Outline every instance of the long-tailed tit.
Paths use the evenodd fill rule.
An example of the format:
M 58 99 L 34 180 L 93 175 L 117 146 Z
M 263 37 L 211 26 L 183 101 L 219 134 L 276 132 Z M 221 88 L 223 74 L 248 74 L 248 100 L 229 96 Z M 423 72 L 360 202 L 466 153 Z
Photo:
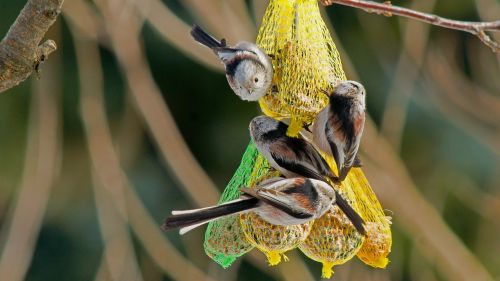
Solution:
M 331 179 L 335 178 L 326 162 L 312 144 L 300 137 L 294 138 L 285 135 L 289 125 L 266 116 L 258 116 L 252 120 L 249 127 L 251 136 L 259 152 L 267 159 L 271 166 L 280 172 L 286 177 L 290 178 L 300 176 L 320 180 Z M 346 215 L 355 227 L 361 234 L 365 234 L 364 225 L 364 221 L 342 196 L 336 191 L 336 204 Z
M 329 105 L 318 114 L 315 120 L 312 131 L 314 143 L 322 150 L 326 153 L 330 154 L 335 160 L 339 173 L 338 177 L 340 181 L 344 181 L 351 167 L 361 166 L 357 154 L 364 127 L 365 119 L 365 89 L 362 84 L 354 81 L 345 81 L 337 85 L 332 93 L 329 93 Z
M 198 209 L 182 211 L 172 211 L 172 216 L 167 217 L 162 227 L 163 231 L 180 228 L 181 235 L 193 229 L 210 221 L 226 216 L 250 211 L 254 212 L 271 224 L 287 226 L 292 225 L 301 224 L 320 217 L 328 211 L 336 199 L 336 194 L 332 187 L 323 181 L 299 177 L 297 178 L 275 178 L 266 181 L 261 185 L 251 188 L 241 188 L 242 196 L 238 199 L 216 206 Z
M 226 46 L 225 38 L 219 41 L 199 27 L 198 25 L 193 25 L 191 32 L 192 37 L 201 44 L 213 50 L 225 66 L 226 73 L 226 77 L 232 90 L 243 100 L 250 101 L 256 101 L 266 94 L 272 83 L 273 71 L 272 63 L 270 57 L 261 49 L 252 43 L 242 41 L 238 43 L 233 47 Z

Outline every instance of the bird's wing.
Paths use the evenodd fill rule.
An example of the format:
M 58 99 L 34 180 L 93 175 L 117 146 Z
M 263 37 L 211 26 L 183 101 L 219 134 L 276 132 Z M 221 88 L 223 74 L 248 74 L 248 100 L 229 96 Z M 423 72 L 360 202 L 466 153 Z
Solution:
M 331 179 L 333 176 L 332 172 L 328 164 L 325 160 L 316 149 L 313 145 L 306 140 L 302 138 L 292 138 L 287 136 L 283 138 L 285 143 L 293 150 L 296 155 L 296 159 L 305 166 L 312 170 L 321 175 L 321 178 L 315 178 L 321 180 L 322 180 L 326 177 Z
M 342 181 L 346 177 L 349 171 L 354 165 L 356 161 L 358 151 L 361 138 L 363 131 L 365 119 L 365 114 L 363 113 L 355 117 L 353 124 L 353 138 L 350 142 L 346 142 L 346 144 L 344 147 L 344 154 L 345 156 L 343 164 L 339 173 L 339 177 Z
M 327 120 L 329 111 L 329 106 L 326 106 L 328 107 L 324 109 L 317 115 L 312 127 L 313 140 L 316 145 L 322 150 L 327 153 L 330 154 L 332 153 L 325 133 L 326 125 Z
M 324 177 L 319 170 L 315 168 L 308 157 L 304 157 L 305 151 L 303 145 L 299 142 L 295 141 L 299 139 L 289 139 L 281 138 L 276 141 L 269 146 L 270 153 L 272 158 L 279 166 L 291 172 L 296 174 L 307 178 L 311 178 L 320 180 L 324 180 Z
M 223 62 L 225 65 L 230 64 L 234 62 L 237 58 L 240 59 L 244 59 L 246 58 L 251 59 L 255 59 L 256 55 L 254 52 L 245 50 L 227 47 L 223 47 L 219 48 L 214 49 L 218 56 Z
M 345 132 L 341 129 L 342 127 L 341 122 L 337 116 L 330 113 L 327 126 L 325 128 L 325 134 L 330 147 L 339 172 L 340 172 L 342 166 L 345 160 L 344 148 L 345 144 L 346 138 Z
M 268 204 L 286 213 L 291 216 L 296 218 L 303 219 L 312 218 L 314 215 L 314 208 L 311 204 L 310 200 L 305 195 L 301 194 L 289 194 L 276 190 L 272 189 L 268 189 L 257 187 L 251 188 L 241 188 L 240 190 L 244 193 L 252 196 L 259 199 Z
M 304 140 L 305 144 L 304 145 L 305 149 L 304 150 L 305 154 L 304 156 L 310 159 L 311 162 L 315 169 L 319 171 L 324 177 L 333 178 L 334 176 L 330 168 L 330 167 L 326 161 L 315 148 L 311 144 Z
M 358 167 L 356 168 L 363 167 L 363 163 L 361 161 L 358 154 L 357 156 L 356 154 L 356 156 L 353 163 L 353 167 Z

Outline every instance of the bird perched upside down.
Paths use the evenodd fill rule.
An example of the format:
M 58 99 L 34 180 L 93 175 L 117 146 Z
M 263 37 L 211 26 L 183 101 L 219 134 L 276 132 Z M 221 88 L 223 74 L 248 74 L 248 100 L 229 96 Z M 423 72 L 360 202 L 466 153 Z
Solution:
M 361 166 L 357 154 L 361 138 L 364 128 L 366 107 L 365 102 L 366 91 L 362 84 L 354 81 L 344 81 L 337 85 L 332 93 L 325 93 L 329 95 L 329 105 L 318 114 L 314 122 L 312 131 L 314 143 L 322 150 L 334 158 L 339 172 L 338 180 L 343 181 L 352 167 Z
M 311 143 L 300 137 L 296 138 L 287 136 L 286 132 L 288 128 L 286 124 L 266 116 L 258 116 L 251 121 L 249 126 L 251 137 L 260 153 L 267 159 L 271 166 L 280 172 L 286 177 L 290 178 L 297 177 L 305 177 L 322 181 L 329 179 L 335 179 L 328 165 Z M 336 204 L 346 215 L 355 227 L 361 234 L 365 234 L 364 221 L 342 196 L 336 191 Z
M 267 180 L 257 187 L 251 188 L 241 188 L 242 196 L 238 199 L 216 206 L 198 209 L 182 211 L 172 211 L 172 216 L 167 217 L 162 227 L 163 231 L 180 228 L 181 235 L 201 225 L 222 217 L 250 211 L 256 213 L 265 220 L 271 224 L 287 226 L 292 225 L 301 224 L 320 217 L 328 211 L 336 199 L 336 194 L 332 187 L 325 182 L 313 179 L 308 179 L 299 177 L 286 179 L 278 177 Z
M 219 41 L 199 27 L 198 25 L 194 25 L 191 31 L 191 35 L 197 42 L 213 50 L 225 66 L 226 73 L 226 77 L 232 90 L 243 100 L 250 101 L 256 101 L 266 94 L 272 84 L 273 70 L 271 59 L 264 51 L 252 43 L 246 42 L 239 42 L 233 47 L 226 46 L 225 38 Z

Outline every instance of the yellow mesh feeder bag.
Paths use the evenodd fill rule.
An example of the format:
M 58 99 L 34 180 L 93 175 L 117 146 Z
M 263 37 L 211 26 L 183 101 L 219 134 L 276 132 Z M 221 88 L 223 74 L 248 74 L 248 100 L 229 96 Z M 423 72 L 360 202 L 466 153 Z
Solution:
M 371 266 L 383 268 L 387 265 L 392 242 L 391 237 L 390 220 L 385 214 L 361 169 L 353 168 L 342 185 L 335 187 L 361 216 L 365 220 L 366 236 L 361 236 L 337 207 L 332 207 L 331 211 L 316 221 L 301 225 L 286 227 L 271 225 L 252 213 L 221 219 L 210 223 L 206 232 L 204 245 L 206 253 L 223 267 L 229 267 L 236 258 L 256 247 L 266 255 L 270 264 L 275 265 L 281 261 L 281 256 L 287 251 L 297 247 L 310 258 L 323 264 L 323 277 L 330 278 L 333 272 L 332 267 L 346 262 L 356 255 L 362 261 Z M 259 101 L 262 111 L 267 115 L 277 119 L 290 119 L 291 123 L 288 132 L 289 136 L 296 136 L 305 124 L 311 123 L 319 111 L 327 105 L 329 99 L 320 91 L 332 89 L 337 83 L 346 79 L 336 47 L 320 15 L 317 0 L 270 0 L 256 43 L 273 58 L 274 75 L 272 89 Z M 220 203 L 239 198 L 239 187 L 252 187 L 263 178 L 273 176 L 268 163 L 257 151 L 254 144 L 250 142 L 239 167 L 223 193 Z M 324 156 L 332 169 L 336 171 L 333 159 Z
M 249 242 L 266 255 L 269 265 L 273 266 L 279 264 L 283 257 L 286 262 L 288 259 L 284 253 L 293 249 L 306 240 L 311 230 L 312 221 L 304 224 L 289 226 L 284 226 L 274 225 L 267 222 L 254 213 L 248 213 L 240 215 L 240 223 L 246 238 Z
M 305 241 L 309 234 L 310 233 L 313 222 L 290 226 L 284 226 L 274 225 L 269 223 L 256 214 L 251 212 L 240 215 L 240 224 L 247 241 L 265 254 L 270 265 L 276 265 L 280 263 L 283 256 L 285 261 L 288 259 L 284 253 L 295 248 L 300 244 Z M 269 171 L 256 182 L 258 182 L 275 177 L 280 176 L 280 172 L 274 171 Z
M 392 237 L 390 228 L 391 224 L 391 217 L 386 216 L 379 202 L 369 184 L 361 168 L 352 168 L 348 176 L 342 185 L 349 187 L 355 194 L 357 202 L 356 209 L 365 221 L 365 227 L 367 234 L 363 245 L 357 255 L 358 258 L 368 265 L 379 268 L 385 268 L 389 261 L 387 257 L 390 252 L 392 244 Z
M 333 273 L 333 266 L 344 263 L 351 259 L 359 250 L 363 243 L 363 238 L 352 225 L 349 220 L 337 206 L 333 206 L 329 212 L 319 219 L 315 221 L 312 229 L 308 237 L 298 248 L 308 257 L 323 264 L 322 273 L 322 278 L 330 278 Z
M 315 220 L 313 228 L 308 237 L 299 247 L 299 248 L 305 255 L 314 260 L 323 264 L 322 273 L 322 278 L 330 278 L 333 273 L 333 266 L 342 264 L 348 261 L 358 253 L 364 243 L 365 237 L 358 232 L 347 217 L 337 206 L 333 206 L 330 211 L 319 219 Z M 330 183 L 339 193 L 342 197 L 346 199 L 349 203 L 364 219 L 364 215 L 360 212 L 362 203 L 356 195 L 356 190 L 346 185 L 346 179 L 341 186 Z M 332 158 L 322 154 L 333 171 L 337 173 L 336 167 Z
M 312 0 L 271 0 L 265 14 L 257 39 L 257 43 L 265 52 L 273 57 L 274 76 L 273 81 L 273 88 L 269 94 L 260 99 L 260 105 L 263 112 L 267 115 L 278 119 L 285 118 L 293 118 L 288 134 L 292 136 L 297 135 L 303 124 L 312 122 L 319 111 L 327 105 L 329 99 L 319 90 L 328 90 L 341 81 L 346 80 L 338 52 L 332 39 L 320 15 L 317 2 Z

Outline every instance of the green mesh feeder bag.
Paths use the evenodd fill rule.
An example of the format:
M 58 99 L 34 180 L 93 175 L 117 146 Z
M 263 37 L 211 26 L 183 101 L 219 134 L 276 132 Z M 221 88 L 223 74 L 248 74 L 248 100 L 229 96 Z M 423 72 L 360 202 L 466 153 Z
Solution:
M 232 215 L 209 223 L 205 235 L 204 249 L 208 256 L 225 268 L 231 265 L 235 259 L 251 250 L 254 246 L 246 239 L 240 224 L 240 220 L 239 215 Z M 240 194 L 239 188 L 243 186 L 253 186 L 265 173 L 269 171 L 269 165 L 259 153 L 253 143 L 250 143 L 244 154 L 240 165 L 236 172 L 225 189 L 218 203 L 222 203 L 239 198 Z
M 355 256 L 370 266 L 384 268 L 387 264 L 392 243 L 390 218 L 385 215 L 361 168 L 353 168 L 340 186 L 334 186 L 360 215 L 364 219 L 367 233 L 364 237 L 357 232 L 342 212 L 335 206 L 321 218 L 302 225 L 290 226 L 277 226 L 269 224 L 254 213 L 250 213 L 231 216 L 209 223 L 205 236 L 204 248 L 207 254 L 223 267 L 228 267 L 238 258 L 254 248 L 263 252 L 268 259 L 270 265 L 277 265 L 286 251 L 298 248 L 308 257 L 323 264 L 323 277 L 328 278 L 333 274 L 332 267 L 346 262 Z M 320 15 L 317 0 L 270 0 L 256 42 L 267 54 L 271 55 L 274 69 L 273 90 L 259 100 L 262 111 L 267 115 L 277 119 L 291 119 L 288 135 L 296 136 L 305 124 L 311 123 L 315 117 L 328 103 L 328 98 L 320 91 L 332 89 L 338 83 L 346 79 L 337 49 Z M 258 152 L 253 143 L 250 143 L 236 172 L 224 191 L 219 203 L 230 201 L 240 197 L 239 187 L 254 187 L 261 179 L 271 177 L 274 173 L 265 159 Z M 335 173 L 336 165 L 331 157 L 323 155 Z

